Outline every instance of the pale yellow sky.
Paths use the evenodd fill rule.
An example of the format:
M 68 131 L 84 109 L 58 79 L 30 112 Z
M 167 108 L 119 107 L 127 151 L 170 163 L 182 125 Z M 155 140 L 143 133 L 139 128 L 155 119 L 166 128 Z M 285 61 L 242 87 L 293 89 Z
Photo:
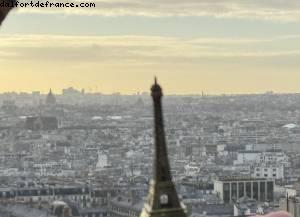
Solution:
M 157 75 L 159 80 L 167 94 L 192 94 L 190 93 L 200 94 L 202 90 L 209 94 L 234 93 L 257 93 L 272 90 L 276 92 L 295 92 L 299 91 L 300 73 L 295 71 L 289 73 L 294 76 L 287 76 L 284 69 L 272 69 L 271 73 L 265 73 L 268 68 L 244 68 L 243 70 L 238 66 L 231 65 L 226 67 L 222 66 L 182 64 L 175 64 L 145 65 L 139 64 L 131 65 L 125 64 L 116 65 L 92 64 L 84 65 L 57 63 L 53 64 L 49 62 L 45 63 L 21 62 L 18 65 L 2 64 L 0 87 L 0 92 L 11 91 L 23 91 L 30 92 L 33 90 L 39 90 L 46 93 L 51 88 L 56 92 L 60 92 L 62 88 L 72 86 L 78 88 L 84 88 L 88 91 L 97 91 L 105 93 L 119 92 L 126 93 L 133 93 L 145 91 L 149 91 L 149 88 L 153 81 L 153 76 Z
M 0 30 L 0 92 L 13 91 L 23 91 L 30 92 L 34 90 L 46 92 L 51 88 L 58 93 L 63 88 L 71 86 L 89 91 L 133 93 L 148 91 L 155 74 L 163 86 L 167 94 L 199 94 L 203 91 L 208 94 L 237 93 L 260 93 L 268 91 L 281 92 L 300 92 L 300 27 L 300 10 L 294 10 L 300 6 L 298 1 L 287 0 L 284 5 L 278 1 L 245 0 L 241 1 L 231 0 L 212 1 L 208 0 L 199 1 L 191 0 L 121 0 L 122 4 L 117 0 L 96 0 L 97 8 L 72 10 L 32 9 L 19 9 L 10 14 Z
M 82 36 L 44 35 L 15 35 L 11 38 L 7 36 L 0 38 L 0 47 L 2 51 L 0 55 L 1 72 L 0 91 L 26 91 L 39 90 L 46 93 L 50 87 L 58 93 L 63 88 L 71 86 L 78 88 L 84 88 L 88 91 L 108 93 L 116 92 L 129 93 L 148 91 L 155 75 L 163 85 L 167 94 L 199 94 L 203 91 L 209 94 L 234 93 L 260 93 L 268 91 L 283 92 L 300 92 L 299 82 L 300 78 L 298 58 L 300 52 L 294 48 L 295 44 L 289 45 L 293 40 L 298 41 L 300 36 L 287 37 L 259 38 L 260 37 L 234 39 L 228 38 L 203 38 L 186 39 L 171 37 L 134 36 Z

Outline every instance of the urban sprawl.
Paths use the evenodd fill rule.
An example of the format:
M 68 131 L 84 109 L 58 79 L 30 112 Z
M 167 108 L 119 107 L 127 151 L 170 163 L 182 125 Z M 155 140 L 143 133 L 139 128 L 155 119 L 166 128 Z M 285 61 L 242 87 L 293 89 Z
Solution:
M 0 95 L 0 217 L 139 217 L 147 200 L 154 165 L 159 161 L 155 158 L 155 144 L 154 131 L 153 103 L 150 93 L 137 93 L 133 95 L 89 93 L 69 87 L 58 94 L 51 90 L 45 95 L 37 91 L 30 93 L 4 93 Z M 274 211 L 284 210 L 289 212 L 292 217 L 300 216 L 300 115 L 300 94 L 277 94 L 270 92 L 263 94 L 241 95 L 225 95 L 213 96 L 204 94 L 200 95 L 165 95 L 162 100 L 166 142 L 172 179 L 187 217 L 242 216 L 264 215 Z M 167 195 L 161 195 L 160 200 L 162 208 L 168 208 L 169 201 Z M 167 178 L 162 175 L 162 180 Z

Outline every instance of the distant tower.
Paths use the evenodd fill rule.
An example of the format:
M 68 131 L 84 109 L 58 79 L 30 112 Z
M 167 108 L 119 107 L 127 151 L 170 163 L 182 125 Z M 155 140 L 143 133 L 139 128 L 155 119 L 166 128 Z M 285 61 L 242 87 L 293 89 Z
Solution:
M 153 176 L 150 184 L 150 188 L 148 197 L 143 210 L 140 217 L 186 217 L 185 209 L 183 209 L 179 200 L 174 183 L 172 181 L 166 145 L 164 129 L 161 98 L 162 98 L 162 88 L 157 84 L 156 77 L 155 82 L 151 89 L 154 104 L 155 146 L 155 151 L 153 171 Z
M 46 100 L 46 104 L 49 105 L 55 105 L 56 103 L 56 99 L 53 93 L 52 92 L 51 88 L 47 96 Z

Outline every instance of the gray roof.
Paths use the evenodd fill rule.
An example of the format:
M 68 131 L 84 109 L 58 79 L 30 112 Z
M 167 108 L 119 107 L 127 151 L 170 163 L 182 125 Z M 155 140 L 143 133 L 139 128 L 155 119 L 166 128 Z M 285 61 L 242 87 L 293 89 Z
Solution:
M 0 207 L 0 217 L 10 217 L 11 215 L 12 214 L 17 217 L 55 217 L 48 213 L 47 215 L 47 210 L 42 210 L 38 209 L 30 208 L 20 205 L 6 205 L 5 207 L 1 206 Z

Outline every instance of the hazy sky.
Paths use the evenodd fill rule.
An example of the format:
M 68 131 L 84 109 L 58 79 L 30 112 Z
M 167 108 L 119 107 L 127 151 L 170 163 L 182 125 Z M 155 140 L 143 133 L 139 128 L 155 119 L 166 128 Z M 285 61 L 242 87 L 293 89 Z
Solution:
M 95 0 L 96 8 L 67 9 L 19 8 L 9 15 L 0 30 L 0 92 L 13 90 L 20 91 L 40 90 L 46 92 L 50 87 L 57 92 L 64 87 L 71 86 L 94 91 L 131 93 L 140 91 L 148 91 L 155 74 L 167 93 L 199 93 L 204 92 L 213 94 L 224 93 L 244 93 L 263 92 L 271 90 L 278 92 L 300 92 L 300 0 Z

